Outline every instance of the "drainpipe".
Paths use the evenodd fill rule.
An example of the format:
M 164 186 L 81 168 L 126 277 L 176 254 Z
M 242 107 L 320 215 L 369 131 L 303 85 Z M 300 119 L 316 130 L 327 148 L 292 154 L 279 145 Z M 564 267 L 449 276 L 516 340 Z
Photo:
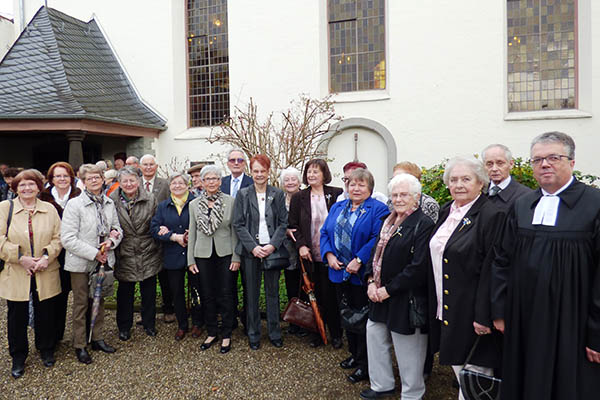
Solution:
M 25 17 L 24 12 L 25 6 L 24 4 L 25 0 L 19 0 L 19 5 L 20 25 L 20 32 L 22 32 L 24 30 L 25 26 Z

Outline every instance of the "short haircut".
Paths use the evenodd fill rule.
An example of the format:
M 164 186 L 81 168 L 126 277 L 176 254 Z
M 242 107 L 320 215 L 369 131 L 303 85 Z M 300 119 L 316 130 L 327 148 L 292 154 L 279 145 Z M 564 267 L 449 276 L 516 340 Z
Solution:
M 268 170 L 270 167 L 271 163 L 270 159 L 265 155 L 263 154 L 259 154 L 254 156 L 250 159 L 250 169 L 254 163 L 254 162 L 258 162 L 261 166 Z
M 76 186 L 75 181 L 75 174 L 73 169 L 69 163 L 63 161 L 59 161 L 51 165 L 47 173 L 46 178 L 51 188 L 55 185 L 51 182 L 53 180 L 56 168 L 64 168 L 67 172 L 70 177 L 70 184 L 73 189 Z
M 302 178 L 302 182 L 306 185 L 308 185 L 307 176 L 308 169 L 311 167 L 317 166 L 321 171 L 323 175 L 323 184 L 329 184 L 332 180 L 332 176 L 330 170 L 326 161 L 322 159 L 313 159 L 309 161 L 305 164 L 304 172 Z
M 288 167 L 288 168 L 283 169 L 280 174 L 280 184 L 283 188 L 285 178 L 286 176 L 291 175 L 296 177 L 299 183 L 303 180 L 301 178 L 300 171 L 296 168 L 292 167 Z
M 139 162 L 142 163 L 144 162 L 144 159 L 149 158 L 151 158 L 154 163 L 157 163 L 156 160 L 155 156 L 151 154 L 146 154 L 141 157 Z
M 190 183 L 190 176 L 184 172 L 174 172 L 168 176 L 168 182 L 169 186 L 172 182 L 174 180 L 177 178 L 182 178 L 186 185 L 187 186 L 189 187 Z
M 105 171 L 108 169 L 107 163 L 105 161 L 101 160 L 97 162 L 96 161 L 95 165 L 101 168 Z
M 398 170 L 402 170 L 407 173 L 413 176 L 418 180 L 420 181 L 420 180 L 422 176 L 422 171 L 420 167 L 414 163 L 407 161 L 403 161 L 401 162 L 400 162 L 394 166 L 393 171 L 394 172 Z
M 21 171 L 21 169 L 14 167 L 9 167 L 3 175 L 5 177 L 11 177 L 13 178 L 17 176 Z
M 568 156 L 572 159 L 576 158 L 575 157 L 575 143 L 571 136 L 561 132 L 555 131 L 543 133 L 534 138 L 531 144 L 530 152 L 536 144 L 541 143 L 559 143 L 564 146 Z
M 371 195 L 372 195 L 374 188 L 374 178 L 371 172 L 366 169 L 362 168 L 355 168 L 350 174 L 348 182 L 349 184 L 353 181 L 361 181 L 366 182 L 370 191 Z
M 506 161 L 510 163 L 513 158 L 512 153 L 508 147 L 502 144 L 492 144 L 487 146 L 482 150 L 481 155 L 481 159 L 485 164 L 485 153 L 489 150 L 495 148 L 499 148 L 503 150 L 505 154 Z
M 129 156 L 126 160 L 126 162 L 130 160 L 134 163 L 139 164 L 139 159 L 137 157 L 133 156 Z
M 444 185 L 448 186 L 449 182 L 449 178 L 452 171 L 455 166 L 460 165 L 464 165 L 470 168 L 473 173 L 478 180 L 483 184 L 483 191 L 486 192 L 489 184 L 489 177 L 485 169 L 482 161 L 472 156 L 458 156 L 449 160 L 446 165 L 443 176 Z
M 393 190 L 396 186 L 402 183 L 408 183 L 409 188 L 409 192 L 417 201 L 421 194 L 422 187 L 418 179 L 414 175 L 407 173 L 402 173 L 393 177 L 388 184 L 388 188 L 387 186 L 389 197 L 390 197 Z
M 206 165 L 201 169 L 200 174 L 201 179 L 205 179 L 203 178 L 208 174 L 213 174 L 220 178 L 221 179 L 223 175 L 223 171 L 221 167 L 218 166 L 213 164 L 208 164 L 210 165 Z
M 113 169 L 108 169 L 110 170 L 105 171 L 104 175 L 105 179 L 113 179 L 117 178 L 118 174 L 118 171 Z
M 40 192 L 43 190 L 43 182 L 41 177 L 39 171 L 32 169 L 28 169 L 20 172 L 16 175 L 11 183 L 11 190 L 15 193 L 17 193 L 17 188 L 20 182 L 24 180 L 30 180 L 35 182 L 37 187 Z
M 245 153 L 241 148 L 235 147 L 231 149 L 230 149 L 227 154 L 227 161 L 230 159 L 232 151 L 233 152 L 240 152 L 242 155 L 242 159 L 243 157 L 245 162 L 246 161 L 246 157 Z
M 104 177 L 104 170 L 100 167 L 94 164 L 82 164 L 79 169 L 78 171 L 80 179 L 84 181 L 87 174 L 91 173 L 94 174 L 99 174 L 103 179 Z
M 344 173 L 348 170 L 354 169 L 358 168 L 367 169 L 367 168 L 366 164 L 361 162 L 356 161 L 352 161 L 347 163 L 346 163 L 343 168 L 343 171 Z
M 117 179 L 120 182 L 123 176 L 127 175 L 131 175 L 134 176 L 140 180 L 141 178 L 140 170 L 137 168 L 132 166 L 126 165 L 125 166 L 118 170 Z

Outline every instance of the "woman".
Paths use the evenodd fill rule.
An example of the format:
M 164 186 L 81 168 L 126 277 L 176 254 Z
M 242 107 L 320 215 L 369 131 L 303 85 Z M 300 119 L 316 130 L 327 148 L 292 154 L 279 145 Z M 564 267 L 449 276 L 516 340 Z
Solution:
M 358 168 L 349 173 L 348 188 L 349 199 L 338 202 L 332 206 L 320 232 L 320 244 L 321 258 L 327 261 L 329 268 L 329 280 L 335 284 L 338 306 L 344 296 L 347 300 L 349 307 L 359 309 L 368 304 L 368 298 L 365 290 L 363 277 L 365 269 L 364 265 L 369 259 L 378 234 L 382 224 L 382 217 L 390 213 L 385 204 L 371 197 L 374 187 L 374 180 L 372 175 L 367 169 Z M 348 376 L 348 380 L 353 383 L 368 379 L 368 366 L 366 342 L 366 335 L 347 332 L 348 346 L 352 355 L 341 362 L 340 366 L 345 369 L 356 368 L 352 374 Z
M 283 191 L 267 184 L 270 170 L 270 159 L 264 155 L 256 155 L 249 161 L 254 184 L 239 190 L 235 200 L 233 226 L 237 234 L 239 242 L 236 248 L 236 253 L 242 256 L 243 264 L 242 272 L 245 283 L 247 323 L 249 345 L 252 350 L 258 350 L 260 346 L 260 315 L 258 302 L 261 284 L 261 276 L 264 268 L 264 280 L 267 314 L 268 333 L 272 345 L 278 348 L 283 346 L 279 319 L 280 315 L 279 302 L 279 282 L 280 270 L 276 268 L 265 269 L 264 264 L 276 259 L 282 259 L 290 257 L 283 245 L 286 233 L 288 216 L 285 204 L 285 196 Z
M 27 326 L 29 318 L 29 299 L 32 294 L 35 323 L 34 327 L 36 347 L 40 352 L 43 363 L 47 368 L 54 365 L 55 330 L 54 311 L 54 297 L 60 293 L 61 287 L 60 282 L 58 256 L 62 249 L 60 242 L 60 218 L 52 205 L 37 199 L 37 195 L 43 189 L 43 182 L 33 170 L 25 170 L 16 175 L 10 185 L 17 198 L 0 203 L 0 258 L 6 262 L 4 268 L 0 274 L 0 297 L 7 300 L 8 310 L 7 324 L 9 351 L 12 358 L 12 366 L 11 373 L 14 378 L 20 378 L 24 373 L 25 361 L 28 354 Z M 10 225 L 7 234 L 7 225 L 10 218 Z
M 102 190 L 104 180 L 102 169 L 92 164 L 83 164 L 79 169 L 78 173 L 85 187 L 83 193 L 68 202 L 64 210 L 61 228 L 61 241 L 66 251 L 65 264 L 64 269 L 70 272 L 73 295 L 72 315 L 73 325 L 73 343 L 78 360 L 82 363 L 89 364 L 92 360 L 86 348 L 88 338 L 86 332 L 86 314 L 91 308 L 91 303 L 89 297 L 89 275 L 94 272 L 99 263 L 107 263 L 109 267 L 114 267 L 115 259 L 113 249 L 119 245 L 122 237 L 122 232 L 113 201 L 103 195 Z M 103 335 L 104 300 L 101 299 L 97 318 L 92 333 L 92 349 L 102 351 L 106 353 L 114 353 L 115 349 L 104 342 Z
M 429 271 L 429 297 L 431 350 L 439 353 L 440 364 L 452 366 L 457 377 L 478 335 L 482 338 L 466 368 L 493 376 L 493 368 L 499 366 L 499 356 L 496 343 L 496 333 L 492 334 L 492 322 L 490 312 L 490 269 L 495 238 L 504 218 L 504 214 L 492 204 L 482 192 L 488 187 L 489 179 L 482 162 L 472 157 L 456 157 L 448 161 L 443 178 L 450 191 L 453 200 L 442 208 L 429 243 L 432 267 Z M 463 398 L 459 392 L 459 399 Z
M 321 159 L 314 159 L 306 163 L 303 175 L 303 182 L 310 187 L 301 191 L 291 199 L 289 218 L 290 229 L 295 229 L 296 248 L 303 259 L 309 261 L 305 265 L 308 269 L 311 279 L 315 284 L 315 291 L 324 321 L 328 325 L 332 346 L 337 349 L 342 348 L 342 332 L 336 295 L 335 287 L 328 277 L 328 267 L 325 261 L 321 258 L 320 249 L 320 230 L 327 216 L 329 211 L 339 195 L 344 191 L 340 188 L 328 186 L 332 179 L 327 163 Z M 315 334 L 310 343 L 311 347 L 318 347 L 323 343 L 320 335 Z
M 115 277 L 119 282 L 117 292 L 117 325 L 119 332 L 119 339 L 123 341 L 130 340 L 133 321 L 135 284 L 139 283 L 142 305 L 141 309 L 142 323 L 145 333 L 153 338 L 157 333 L 155 326 L 156 300 L 156 281 L 158 272 L 163 268 L 160 256 L 160 245 L 152 236 L 150 229 L 151 220 L 156 211 L 157 202 L 153 195 L 144 190 L 140 190 L 140 181 L 139 170 L 130 166 L 124 166 L 119 171 L 118 176 L 119 188 L 109 196 L 115 204 L 120 225 L 123 230 L 123 240 L 117 251 L 117 264 L 115 268 Z
M 190 178 L 186 173 L 176 172 L 169 177 L 168 181 L 170 192 L 170 197 L 159 204 L 151 223 L 151 232 L 154 238 L 161 241 L 163 245 L 163 264 L 174 300 L 174 309 L 178 325 L 178 329 L 175 335 L 175 341 L 182 341 L 189 329 L 185 297 L 185 274 L 188 263 L 187 255 L 188 237 L 187 233 L 189 224 L 189 204 L 195 197 L 188 191 Z M 199 337 L 203 323 L 198 312 L 199 304 L 192 309 L 192 319 L 193 323 L 192 334 L 194 338 Z
M 366 267 L 365 276 L 369 301 L 369 318 L 367 324 L 367 341 L 370 387 L 361 392 L 361 399 L 375 399 L 394 392 L 395 384 L 390 351 L 393 343 L 402 383 L 402 399 L 421 399 L 425 392 L 423 370 L 427 349 L 427 327 L 411 324 L 409 317 L 410 299 L 427 299 L 428 242 L 434 223 L 420 208 L 421 186 L 417 177 L 404 173 L 395 176 L 388 185 L 388 193 L 394 210 L 384 221 L 372 257 Z
M 47 173 L 47 180 L 50 185 L 40 193 L 39 198 L 43 201 L 51 203 L 56 209 L 60 218 L 68 201 L 80 195 L 82 191 L 75 186 L 75 174 L 71 166 L 65 162 L 55 162 L 49 169 Z M 70 274 L 64 270 L 65 252 L 63 249 L 58 256 L 58 261 L 60 266 L 61 292 L 55 299 L 55 314 L 56 342 L 57 346 L 63 338 L 66 322 L 67 306 L 70 289 Z
M 199 293 L 208 336 L 201 346 L 201 350 L 207 350 L 217 339 L 218 328 L 216 315 L 220 312 L 222 320 L 222 340 L 220 352 L 225 355 L 231 348 L 231 338 L 235 317 L 234 288 L 237 283 L 235 279 L 235 272 L 240 268 L 240 257 L 234 251 L 237 244 L 237 237 L 232 225 L 234 199 L 220 190 L 221 185 L 222 171 L 218 166 L 212 165 L 204 166 L 200 173 L 204 190 L 200 192 L 199 197 L 190 203 L 189 236 L 190 251 L 188 251 L 187 260 L 189 271 L 196 276 L 194 288 L 196 297 Z

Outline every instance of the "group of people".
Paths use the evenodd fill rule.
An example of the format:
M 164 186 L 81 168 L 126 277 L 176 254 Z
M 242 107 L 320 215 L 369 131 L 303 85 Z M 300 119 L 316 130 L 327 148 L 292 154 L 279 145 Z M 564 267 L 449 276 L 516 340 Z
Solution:
M 92 349 L 111 353 L 116 350 L 104 341 L 102 301 L 91 334 L 88 320 L 91 306 L 90 275 L 103 263 L 117 278 L 117 323 L 120 340 L 129 340 L 134 322 L 133 303 L 135 283 L 141 287 L 141 323 L 147 336 L 155 336 L 156 292 L 158 277 L 167 315 L 170 301 L 178 326 L 174 339 L 180 342 L 190 330 L 183 288 L 186 272 L 192 288 L 192 336 L 199 337 L 203 325 L 207 331 L 200 348 L 207 351 L 221 336 L 220 353 L 228 353 L 239 314 L 252 351 L 261 347 L 260 288 L 264 281 L 268 338 L 275 348 L 284 346 L 280 318 L 279 277 L 283 269 L 288 298 L 302 297 L 300 262 L 314 283 L 316 298 L 333 348 L 342 348 L 344 330 L 350 355 L 339 363 L 341 368 L 354 370 L 347 377 L 351 383 L 369 380 L 371 385 L 359 394 L 367 400 L 396 394 L 392 355 L 394 349 L 401 379 L 401 398 L 421 399 L 426 391 L 424 378 L 431 370 L 431 355 L 438 352 L 440 364 L 452 366 L 457 376 L 462 369 L 502 377 L 502 399 L 595 399 L 594 381 L 600 378 L 600 191 L 573 178 L 575 145 L 570 135 L 550 131 L 532 140 L 530 161 L 539 190 L 528 189 L 509 175 L 514 162 L 508 147 L 496 143 L 485 148 L 480 157 L 454 157 L 446 163 L 443 179 L 453 200 L 441 207 L 421 190 L 421 169 L 412 162 L 399 162 L 387 187 L 389 195 L 374 192 L 374 177 L 362 162 L 350 162 L 344 166 L 343 188 L 330 186 L 333 178 L 325 159 L 308 160 L 302 172 L 292 167 L 279 172 L 281 189 L 269 185 L 270 159 L 257 154 L 248 161 L 250 176 L 245 174 L 246 158 L 241 149 L 232 149 L 227 155 L 228 176 L 217 166 L 192 167 L 187 173 L 173 173 L 166 182 L 156 176 L 156 160 L 148 154 L 140 159 L 139 168 L 128 164 L 118 170 L 118 186 L 107 196 L 102 166 L 85 164 L 78 170 L 84 189 L 76 189 L 74 170 L 62 161 L 49 168 L 46 189 L 35 170 L 21 171 L 10 182 L 15 199 L 0 203 L 0 256 L 6 263 L 0 275 L 0 296 L 8 300 L 8 335 L 13 377 L 23 376 L 28 347 L 26 331 L 30 298 L 34 308 L 35 343 L 45 366 L 54 365 L 54 349 L 64 334 L 68 293 L 73 290 L 73 343 L 78 361 L 92 363 L 87 347 L 89 335 Z M 369 314 L 361 329 L 343 329 L 342 308 L 358 314 L 367 306 Z M 289 324 L 288 333 L 307 337 L 305 328 Z M 309 342 L 311 348 L 324 345 L 321 336 L 313 332 Z M 238 307 L 238 272 L 242 273 L 243 305 Z

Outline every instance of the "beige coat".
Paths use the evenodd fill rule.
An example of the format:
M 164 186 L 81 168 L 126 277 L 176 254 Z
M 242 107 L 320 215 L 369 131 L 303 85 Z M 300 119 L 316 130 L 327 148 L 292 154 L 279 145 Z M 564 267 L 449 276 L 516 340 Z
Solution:
M 15 199 L 12 218 L 7 238 L 6 231 L 7 219 L 10 205 L 9 201 L 3 201 L 0 205 L 0 257 L 6 261 L 5 268 L 0 274 L 0 297 L 13 301 L 28 301 L 30 290 L 30 277 L 19 263 L 19 254 L 28 256 L 32 256 L 29 238 L 28 219 L 28 213 L 22 206 L 18 199 Z M 41 257 L 46 250 L 49 258 L 47 270 L 35 273 L 36 284 L 39 299 L 44 300 L 52 297 L 60 293 L 61 287 L 59 272 L 59 264 L 57 258 L 62 249 L 60 241 L 60 226 L 61 222 L 55 207 L 49 203 L 37 200 L 36 207 L 32 220 L 34 244 L 34 257 Z

